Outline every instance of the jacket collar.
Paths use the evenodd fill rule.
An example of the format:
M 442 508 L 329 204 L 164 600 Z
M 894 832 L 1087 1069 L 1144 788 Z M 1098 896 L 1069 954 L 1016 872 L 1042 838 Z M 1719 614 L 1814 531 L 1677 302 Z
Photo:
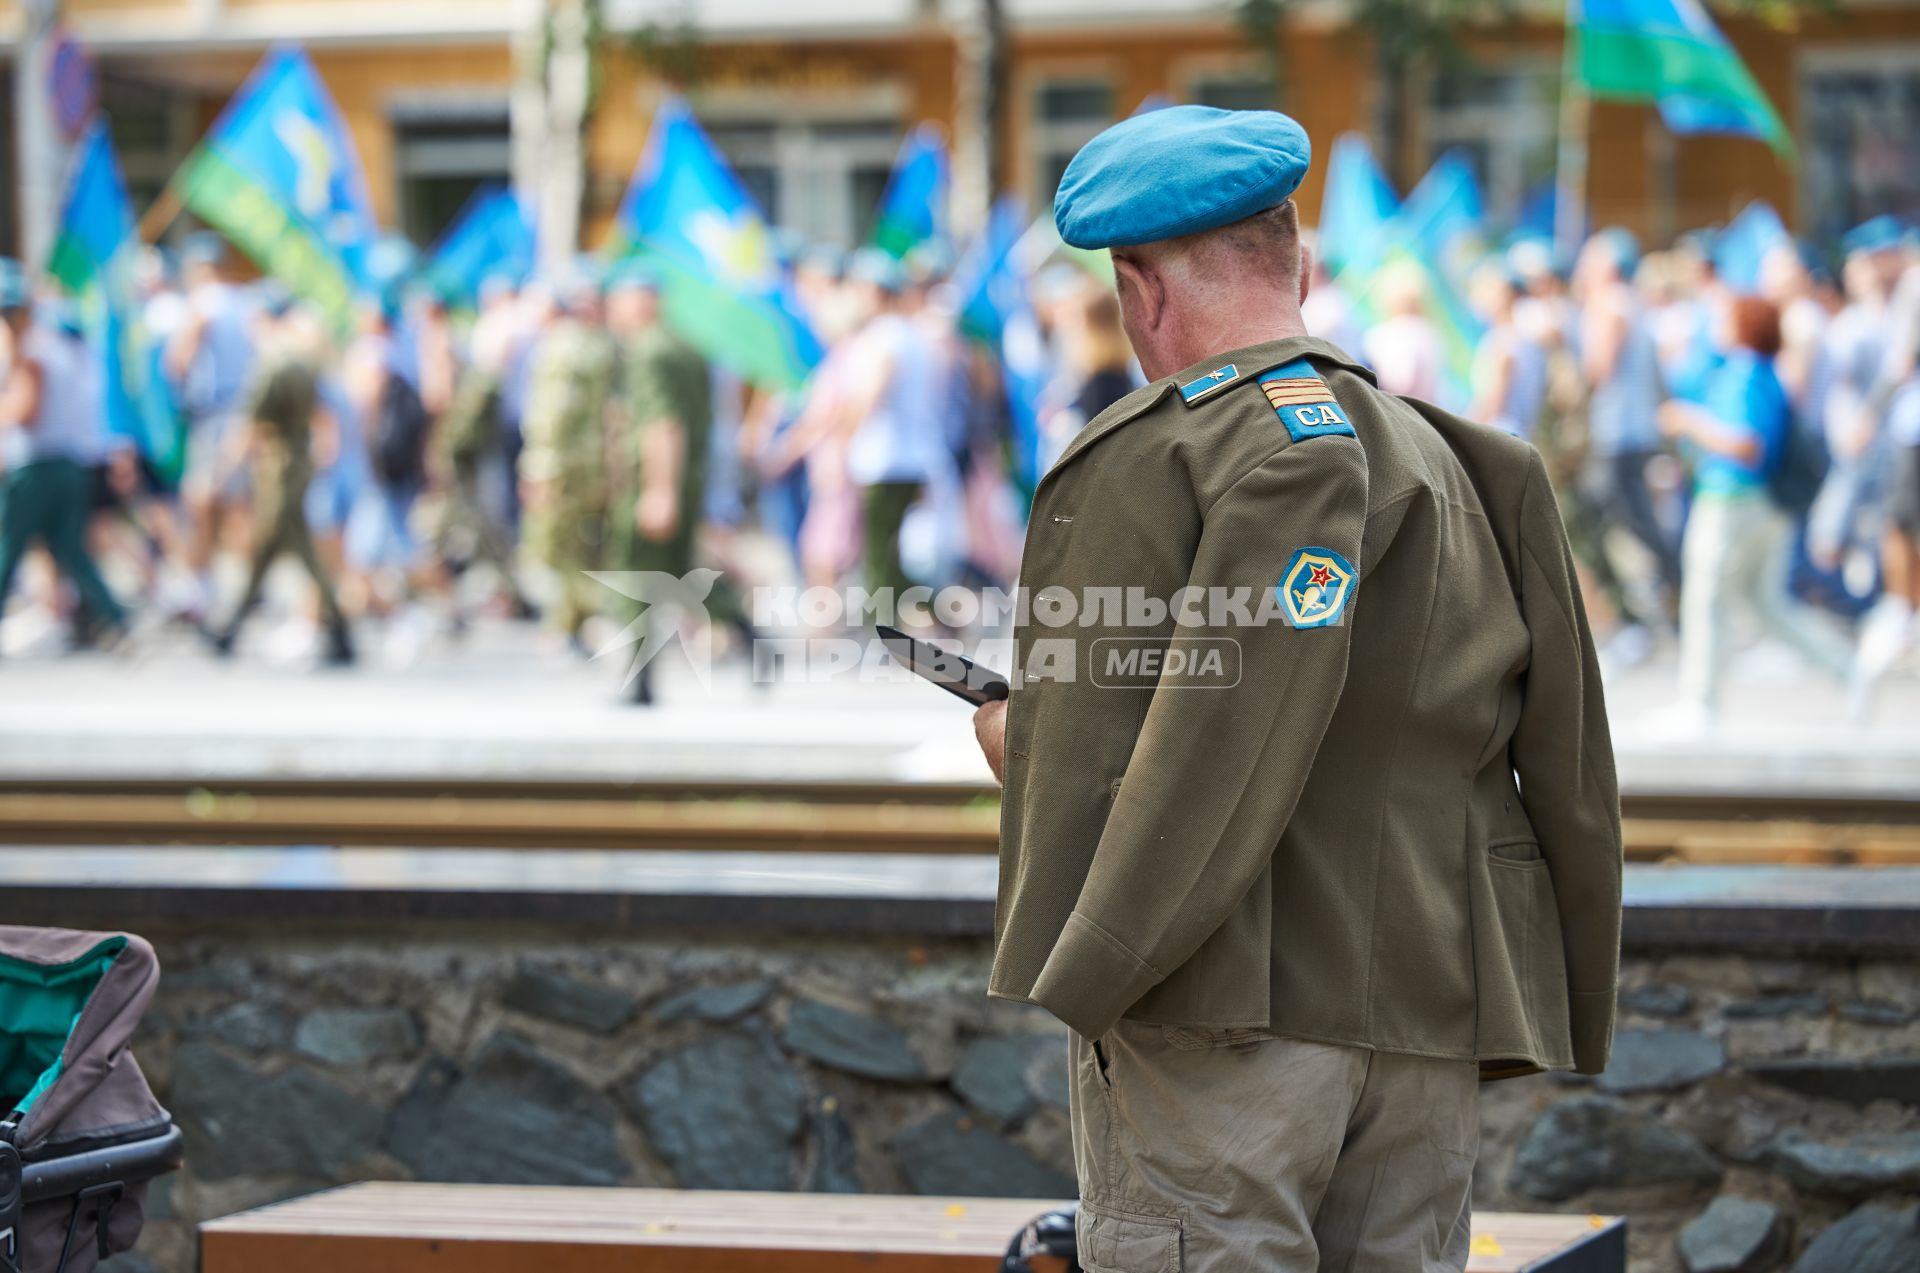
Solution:
M 1100 439 L 1150 410 L 1179 387 L 1224 365 L 1232 364 L 1238 372 L 1236 381 L 1249 380 L 1270 369 L 1304 357 L 1360 375 L 1374 384 L 1373 373 L 1328 341 L 1313 337 L 1290 337 L 1235 349 L 1205 359 L 1171 375 L 1154 381 L 1117 402 L 1094 418 L 1072 440 L 1041 480 L 1040 485 Z

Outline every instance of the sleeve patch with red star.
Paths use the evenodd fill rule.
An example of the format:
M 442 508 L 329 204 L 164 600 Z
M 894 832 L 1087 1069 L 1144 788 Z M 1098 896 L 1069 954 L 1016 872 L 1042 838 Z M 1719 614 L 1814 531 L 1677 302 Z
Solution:
M 1343 623 L 1358 580 L 1358 572 L 1347 559 L 1332 550 L 1320 547 L 1306 547 L 1295 552 L 1275 589 L 1287 624 L 1298 629 L 1339 626 Z

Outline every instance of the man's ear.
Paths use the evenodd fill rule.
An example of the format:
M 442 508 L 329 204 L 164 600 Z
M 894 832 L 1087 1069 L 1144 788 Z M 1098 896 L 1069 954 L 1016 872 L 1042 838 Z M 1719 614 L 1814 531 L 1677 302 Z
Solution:
M 1149 332 L 1158 328 L 1165 308 L 1166 297 L 1164 284 L 1157 271 L 1150 266 L 1144 266 L 1129 257 L 1114 256 L 1113 261 L 1123 302 L 1131 311 L 1141 330 Z
M 1312 248 L 1304 242 L 1300 244 L 1298 265 L 1299 269 L 1298 300 L 1303 306 L 1307 299 L 1312 285 L 1312 271 L 1314 262 Z

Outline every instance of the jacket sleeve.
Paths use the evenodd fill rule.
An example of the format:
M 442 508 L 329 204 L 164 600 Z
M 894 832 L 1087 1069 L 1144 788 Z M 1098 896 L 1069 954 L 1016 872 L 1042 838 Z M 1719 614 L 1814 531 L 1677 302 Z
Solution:
M 1168 654 L 1230 639 L 1239 646 L 1239 681 L 1228 688 L 1161 675 L 1077 903 L 1032 990 L 1032 998 L 1085 1038 L 1099 1038 L 1145 993 L 1188 959 L 1229 916 L 1268 865 L 1296 804 L 1345 682 L 1353 605 L 1364 604 L 1365 581 L 1358 576 L 1367 503 L 1367 465 L 1361 444 L 1349 437 L 1325 437 L 1288 445 L 1242 475 L 1206 510 L 1186 595 L 1247 598 L 1255 622 L 1208 626 L 1212 613 L 1178 614 Z M 1336 625 L 1295 628 L 1270 604 L 1290 560 L 1301 549 L 1328 549 L 1351 565 L 1355 575 Z
M 1524 806 L 1550 873 L 1563 935 L 1575 1069 L 1582 1073 L 1595 1074 L 1605 1068 L 1613 1026 L 1621 931 L 1622 836 L 1615 764 L 1596 652 L 1584 611 L 1565 531 L 1541 461 L 1535 454 L 1522 504 L 1519 559 L 1520 604 L 1533 643 L 1521 712 L 1510 748 Z

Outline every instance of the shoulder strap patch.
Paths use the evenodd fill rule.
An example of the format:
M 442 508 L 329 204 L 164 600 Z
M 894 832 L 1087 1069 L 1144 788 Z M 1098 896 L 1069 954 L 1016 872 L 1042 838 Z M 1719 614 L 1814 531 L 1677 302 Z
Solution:
M 1192 406 L 1221 389 L 1236 382 L 1241 377 L 1235 364 L 1226 364 L 1180 387 L 1179 391 L 1186 405 Z
M 1259 375 L 1258 382 L 1295 443 L 1322 436 L 1356 436 L 1354 429 L 1326 383 L 1305 359 L 1299 359 Z

